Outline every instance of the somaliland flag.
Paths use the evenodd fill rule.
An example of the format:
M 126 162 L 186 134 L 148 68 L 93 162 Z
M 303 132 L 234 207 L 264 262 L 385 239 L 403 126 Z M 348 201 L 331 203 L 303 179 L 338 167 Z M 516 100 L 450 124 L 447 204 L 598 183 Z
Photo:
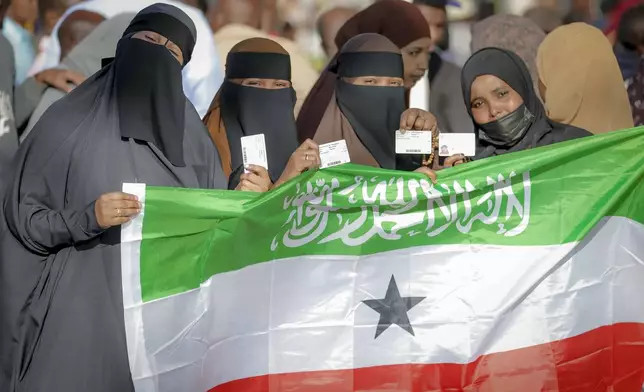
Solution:
M 364 391 L 640 391 L 644 380 L 644 128 L 637 128 L 475 162 L 442 171 L 435 186 L 422 175 L 347 165 L 306 174 L 267 194 L 150 187 L 125 183 L 124 190 L 139 195 L 144 204 L 143 214 L 122 229 L 122 267 L 125 320 L 130 367 L 137 391 L 269 391 L 273 392 Z

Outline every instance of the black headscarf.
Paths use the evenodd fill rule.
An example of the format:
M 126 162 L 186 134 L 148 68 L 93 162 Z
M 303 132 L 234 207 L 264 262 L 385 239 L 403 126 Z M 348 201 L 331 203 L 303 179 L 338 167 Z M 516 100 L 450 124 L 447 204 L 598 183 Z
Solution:
M 292 87 L 277 89 L 267 89 L 245 86 L 231 81 L 230 79 L 244 79 L 251 78 L 291 80 L 291 67 L 289 54 L 278 44 L 268 39 L 254 38 L 242 42 L 233 48 L 226 58 L 226 79 L 221 87 L 220 102 L 221 111 L 231 154 L 231 166 L 233 170 L 228 188 L 234 188 L 243 169 L 243 163 L 240 138 L 245 136 L 264 134 L 267 152 L 268 170 L 271 179 L 274 183 L 281 175 L 290 157 L 297 147 L 297 134 L 293 110 L 296 102 L 296 94 Z
M 389 51 L 376 52 L 370 51 L 361 52 L 341 52 L 338 58 L 337 64 L 332 67 L 331 71 L 337 74 L 335 90 L 338 105 L 359 139 L 382 168 L 396 169 L 396 159 L 394 137 L 394 133 L 399 127 L 401 115 L 406 108 L 404 87 L 382 87 L 353 85 L 341 79 L 365 76 L 379 76 L 403 78 L 403 62 L 400 54 Z
M 534 117 L 528 130 L 519 142 L 508 148 L 500 147 L 489 144 L 477 137 L 479 146 L 477 152 L 476 159 L 480 159 L 509 152 L 514 152 L 590 135 L 587 131 L 571 126 L 555 122 L 549 119 L 541 102 L 534 91 L 533 82 L 527 67 L 521 58 L 513 52 L 498 48 L 485 48 L 473 54 L 463 67 L 461 81 L 464 100 L 469 114 L 473 121 L 478 136 L 482 130 L 474 120 L 471 107 L 471 85 L 477 77 L 484 75 L 493 75 L 502 80 L 520 95 L 526 108 Z
M 181 70 L 190 60 L 197 37 L 194 23 L 184 12 L 177 8 L 166 4 L 154 4 L 139 12 L 127 29 L 117 46 L 115 58 L 113 62 L 115 95 L 118 108 L 121 136 L 154 144 L 174 166 L 185 166 L 183 151 L 183 130 L 185 126 L 185 112 L 186 98 L 183 91 Z M 165 46 L 130 38 L 139 31 L 152 31 L 164 36 L 181 48 L 184 60 L 182 66 Z

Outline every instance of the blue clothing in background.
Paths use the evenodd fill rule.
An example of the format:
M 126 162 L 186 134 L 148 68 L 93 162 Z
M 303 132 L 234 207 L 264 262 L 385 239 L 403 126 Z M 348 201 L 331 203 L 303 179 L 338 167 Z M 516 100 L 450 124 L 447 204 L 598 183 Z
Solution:
M 28 72 L 37 55 L 34 47 L 32 34 L 26 29 L 21 26 L 10 18 L 4 17 L 2 32 L 9 42 L 10 42 L 13 49 L 15 61 L 15 84 L 18 85 L 22 83 L 27 77 Z

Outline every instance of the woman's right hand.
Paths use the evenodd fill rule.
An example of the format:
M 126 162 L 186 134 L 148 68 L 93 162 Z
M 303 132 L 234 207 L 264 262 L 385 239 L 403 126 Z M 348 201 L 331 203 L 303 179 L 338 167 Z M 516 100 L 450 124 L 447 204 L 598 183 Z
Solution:
M 299 146 L 291 156 L 279 180 L 275 183 L 274 188 L 297 176 L 307 170 L 313 169 L 320 166 L 319 148 L 317 144 L 309 138 Z
M 248 165 L 247 169 L 248 173 L 241 174 L 239 183 L 236 188 L 236 190 L 243 191 L 247 191 L 261 193 L 266 192 L 271 189 L 272 185 L 268 171 L 263 167 L 256 165 Z
M 135 195 L 128 194 L 121 192 L 112 192 L 101 195 L 96 201 L 94 209 L 98 225 L 103 229 L 107 229 L 111 227 L 118 226 L 128 222 L 138 215 L 141 210 L 141 204 Z

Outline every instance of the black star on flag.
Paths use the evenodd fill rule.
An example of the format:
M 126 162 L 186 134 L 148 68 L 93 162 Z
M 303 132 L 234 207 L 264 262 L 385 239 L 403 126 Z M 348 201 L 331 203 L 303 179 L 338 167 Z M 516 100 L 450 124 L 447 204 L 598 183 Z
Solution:
M 415 336 L 412 325 L 409 320 L 407 312 L 427 297 L 401 297 L 394 277 L 392 274 L 386 294 L 384 299 L 374 299 L 361 301 L 365 304 L 380 314 L 380 317 L 374 340 L 377 339 L 390 325 L 395 324 L 406 331 L 413 336 Z

